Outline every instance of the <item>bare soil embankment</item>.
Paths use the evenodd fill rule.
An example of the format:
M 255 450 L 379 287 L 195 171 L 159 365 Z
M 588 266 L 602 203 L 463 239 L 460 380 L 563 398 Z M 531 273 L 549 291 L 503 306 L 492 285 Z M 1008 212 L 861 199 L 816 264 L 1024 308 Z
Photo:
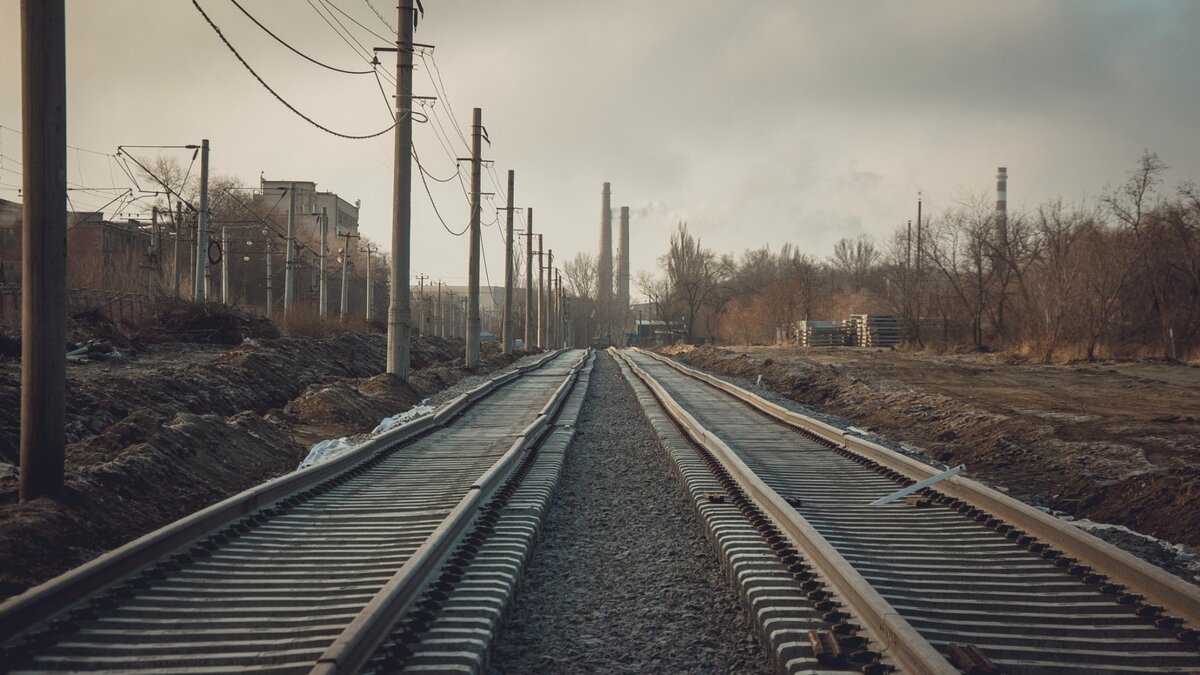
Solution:
M 0 363 L 0 599 L 17 593 L 137 537 L 238 492 L 295 469 L 314 441 L 370 431 L 381 419 L 403 410 L 473 373 L 461 367 L 461 342 L 422 337 L 413 343 L 413 372 L 408 382 L 384 373 L 386 341 L 383 335 L 347 333 L 324 338 L 288 337 L 245 341 L 233 347 L 175 343 L 140 346 L 134 356 L 68 367 L 66 487 L 64 497 L 18 504 L 19 363 Z M 487 343 L 480 373 L 503 367 L 515 360 Z
M 714 373 L 755 380 L 760 374 L 766 386 L 790 399 L 849 419 L 857 426 L 919 448 L 942 462 L 968 464 L 969 472 L 1029 502 L 1099 522 L 1118 524 L 1177 543 L 1200 546 L 1200 367 L 1158 362 L 1095 363 L 1059 366 L 1033 365 L 991 354 L 933 356 L 874 350 L 765 347 L 720 349 L 706 348 L 665 350 L 681 361 Z

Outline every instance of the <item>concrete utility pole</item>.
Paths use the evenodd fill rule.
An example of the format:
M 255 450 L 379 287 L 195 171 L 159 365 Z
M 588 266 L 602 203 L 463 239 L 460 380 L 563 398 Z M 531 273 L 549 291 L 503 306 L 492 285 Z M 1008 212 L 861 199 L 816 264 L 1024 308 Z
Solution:
M 193 294 L 193 299 L 197 301 L 205 301 L 207 294 L 208 256 L 207 244 L 208 238 L 208 217 L 209 147 L 209 139 L 202 139 L 201 152 L 200 205 L 199 209 L 196 242 L 196 261 Z
M 422 273 L 417 274 L 418 288 L 417 296 L 419 300 L 418 306 L 419 310 L 420 320 L 418 324 L 422 334 L 426 334 L 430 321 L 426 298 L 424 291 L 424 281 L 430 277 Z
M 295 288 L 296 224 L 296 197 L 295 182 L 288 186 L 289 202 L 286 249 L 285 254 L 284 319 L 289 319 L 294 306 Z
M 478 367 L 479 359 L 480 312 L 479 307 L 481 224 L 481 206 L 480 202 L 482 125 L 480 108 L 474 108 L 472 128 L 471 185 L 471 207 L 469 241 L 469 257 L 465 364 L 468 369 Z
M 597 264 L 597 314 L 600 338 L 610 337 L 611 323 L 613 276 L 612 261 L 612 239 L 611 196 L 610 183 L 604 182 L 602 189 L 602 206 L 599 253 Z
M 181 297 L 181 275 L 183 264 L 180 255 L 182 251 L 181 240 L 183 232 L 183 205 L 181 200 L 177 204 L 176 215 L 174 219 L 175 228 L 174 257 L 174 295 L 177 299 Z
M 526 256 L 526 275 L 525 288 L 526 292 L 525 315 L 524 348 L 527 352 L 532 349 L 534 342 L 534 307 L 533 270 L 533 248 L 532 244 L 533 230 L 533 207 L 528 207 L 527 211 L 526 244 L 525 248 Z
M 445 284 L 440 279 L 437 283 L 437 296 L 434 312 L 435 334 L 439 337 L 445 338 L 444 311 L 441 294 L 442 288 Z
M 514 271 L 513 266 L 514 244 L 513 236 L 514 232 L 514 171 L 510 169 L 507 174 L 506 236 L 504 313 L 502 323 L 502 333 L 503 353 L 508 354 L 513 353 L 514 331 L 513 298 Z
M 20 502 L 61 495 L 63 485 L 65 436 L 66 344 L 66 140 L 65 11 L 63 0 L 26 0 L 21 3 L 22 106 L 23 220 L 21 411 L 19 492 Z
M 411 313 L 409 276 L 410 268 L 411 196 L 412 166 L 412 114 L 413 34 L 415 19 L 413 0 L 400 0 L 398 5 L 397 46 L 396 125 L 395 129 L 392 240 L 392 261 L 389 283 L 390 293 L 388 314 L 387 371 L 406 380 L 409 376 L 410 356 Z
M 229 267 L 231 254 L 230 243 L 226 226 L 222 226 L 220 238 L 221 256 L 220 260 L 221 266 L 221 293 L 222 303 L 228 305 L 231 301 L 229 286 L 229 278 L 230 274 Z
M 273 253 L 273 243 L 268 233 L 266 244 L 266 316 L 271 319 L 273 308 L 273 267 L 272 263 Z
M 616 289 L 617 297 L 614 318 L 619 329 L 619 338 L 616 344 L 624 345 L 624 334 L 628 327 L 628 316 L 630 300 L 630 285 L 629 248 L 630 244 L 629 225 L 629 206 L 621 206 L 620 211 L 616 273 Z
M 366 249 L 367 258 L 366 281 L 366 302 L 365 318 L 368 323 L 373 320 L 374 291 L 372 283 L 372 255 L 374 250 L 369 243 Z
M 537 309 L 537 320 L 536 343 L 539 348 L 544 347 L 544 340 L 543 340 L 545 316 L 544 299 L 545 275 L 543 247 L 543 236 L 539 232 L 538 236 L 538 249 L 537 253 L 538 261 Z
M 550 320 L 548 323 L 548 337 L 547 342 L 553 348 L 557 348 L 557 322 L 558 318 L 557 297 L 557 270 L 551 266 L 549 281 L 549 294 Z
M 546 249 L 546 287 L 544 292 L 546 295 L 546 321 L 542 325 L 541 344 L 549 348 L 553 348 L 555 343 L 551 340 L 554 321 L 554 249 Z
M 348 274 L 350 254 L 350 241 L 353 235 L 349 231 L 344 235 L 344 244 L 342 248 L 342 256 L 341 285 L 339 317 L 342 322 L 348 321 L 349 315 L 349 278 Z
M 562 279 L 560 271 L 556 271 L 556 285 L 555 306 L 556 310 L 555 333 L 555 343 L 559 348 L 563 347 L 563 329 L 562 325 L 563 313 L 563 300 Z
M 151 241 L 149 249 L 148 280 L 148 300 L 152 301 L 155 289 L 156 273 L 159 267 L 158 262 L 160 255 L 160 247 L 156 246 L 158 242 L 159 218 L 159 210 L 157 206 L 154 206 L 151 213 L 152 217 L 152 230 Z
M 328 220 L 327 207 L 322 206 L 319 227 L 321 239 L 320 245 L 319 282 L 319 316 L 322 320 L 328 317 Z

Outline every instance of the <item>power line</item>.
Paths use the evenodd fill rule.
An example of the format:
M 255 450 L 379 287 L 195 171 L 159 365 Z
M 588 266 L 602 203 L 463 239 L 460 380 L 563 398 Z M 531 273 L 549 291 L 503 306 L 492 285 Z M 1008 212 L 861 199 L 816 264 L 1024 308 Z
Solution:
M 348 74 L 372 74 L 374 70 L 353 71 L 340 68 L 326 64 L 311 57 L 296 48 L 274 33 L 256 18 L 252 15 L 236 0 L 229 1 L 265 32 L 281 44 L 296 54 L 309 61 L 317 65 L 332 71 Z
M 470 146 L 463 135 L 457 119 L 454 114 L 446 92 L 440 71 L 436 63 L 436 60 L 431 53 L 427 61 L 425 52 L 421 52 L 419 55 L 422 61 L 426 66 L 432 83 L 436 90 L 440 85 L 440 100 L 450 117 L 456 132 L 466 148 Z M 432 73 L 429 67 L 430 61 L 432 64 Z M 435 72 L 436 74 L 436 83 L 433 82 Z
M 322 0 L 323 3 L 331 7 L 332 7 L 355 24 L 377 38 L 387 43 L 392 41 L 391 39 L 380 35 L 364 25 L 352 16 L 344 11 L 330 0 Z
M 418 165 L 421 169 L 420 173 L 424 187 L 434 211 L 443 227 L 453 236 L 462 236 L 469 228 L 469 224 L 460 232 L 454 232 L 446 223 L 439 211 L 431 191 L 425 178 L 426 172 L 423 168 L 417 155 L 415 145 L 412 149 L 413 155 Z
M 397 30 L 389 23 L 370 0 L 365 0 L 366 3 L 380 20 L 389 30 L 392 34 L 396 34 Z
M 375 138 L 389 132 L 395 128 L 395 124 L 375 133 L 363 135 L 356 135 L 340 133 L 322 125 L 298 110 L 267 84 L 263 79 L 245 60 L 229 41 L 218 27 L 201 7 L 197 0 L 192 0 L 192 4 L 216 33 L 221 40 L 253 77 L 282 104 L 295 114 L 319 129 L 337 137 L 356 140 Z
M 309 4 L 336 33 L 354 50 L 354 45 L 350 44 L 351 40 L 358 45 L 358 49 L 368 56 L 366 59 L 369 63 L 372 59 L 372 52 L 359 42 L 355 36 L 349 32 L 333 12 L 327 8 L 322 0 L 317 0 L 321 7 L 325 8 L 324 13 L 310 0 L 306 0 Z M 335 27 L 329 20 L 331 18 L 340 26 L 341 30 Z M 325 13 L 328 13 L 328 18 Z

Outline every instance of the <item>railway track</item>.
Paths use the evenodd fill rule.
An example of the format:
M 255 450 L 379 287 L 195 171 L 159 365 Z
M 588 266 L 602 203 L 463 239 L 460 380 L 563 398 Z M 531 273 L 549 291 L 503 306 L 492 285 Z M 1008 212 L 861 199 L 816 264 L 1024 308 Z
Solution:
M 845 666 L 846 636 L 860 633 L 890 657 L 873 665 L 876 673 L 894 665 L 905 672 L 1038 673 L 1130 673 L 1200 672 L 1197 626 L 1200 619 L 1200 590 L 1071 526 L 963 477 L 950 478 L 907 499 L 878 507 L 869 504 L 940 470 L 775 405 L 723 381 L 643 351 L 621 352 L 632 377 L 650 390 L 659 407 L 709 466 L 699 484 L 720 492 L 698 495 L 702 510 L 720 507 L 727 499 L 756 521 L 776 550 L 788 553 L 783 534 L 803 555 L 785 555 L 797 579 L 809 579 L 806 588 L 830 587 L 814 597 L 840 612 L 823 616 L 842 623 L 841 630 L 810 632 L 811 646 L 804 657 Z M 786 659 L 787 639 L 774 645 L 781 670 L 795 670 Z
M 415 420 L 330 461 L 256 487 L 118 549 L 0 605 L 0 672 L 94 671 L 328 673 L 359 672 L 400 617 L 418 605 L 464 538 L 488 522 L 487 504 L 519 487 L 537 447 L 556 432 L 555 421 L 589 359 L 587 352 L 555 353 L 532 365 L 493 380 L 443 406 L 435 415 Z

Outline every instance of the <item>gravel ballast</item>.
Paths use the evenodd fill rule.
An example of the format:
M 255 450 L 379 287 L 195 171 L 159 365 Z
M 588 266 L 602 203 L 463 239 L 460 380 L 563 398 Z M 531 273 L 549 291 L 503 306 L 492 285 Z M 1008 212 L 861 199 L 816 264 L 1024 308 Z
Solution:
M 768 673 L 774 671 L 754 635 L 748 616 L 744 613 L 630 388 L 609 354 L 599 353 L 577 431 L 556 496 L 517 599 L 498 642 L 489 671 L 493 673 L 552 673 L 571 672 Z

